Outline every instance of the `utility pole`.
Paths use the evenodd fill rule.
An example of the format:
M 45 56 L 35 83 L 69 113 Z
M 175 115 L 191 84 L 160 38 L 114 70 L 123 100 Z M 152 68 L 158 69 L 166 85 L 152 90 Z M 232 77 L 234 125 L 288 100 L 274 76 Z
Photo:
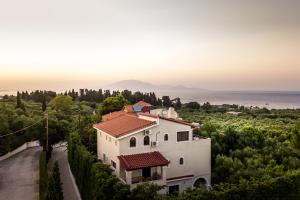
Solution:
M 46 130 L 46 150 L 48 153 L 48 115 L 46 112 L 45 116 L 46 122 L 46 128 L 45 126 Z

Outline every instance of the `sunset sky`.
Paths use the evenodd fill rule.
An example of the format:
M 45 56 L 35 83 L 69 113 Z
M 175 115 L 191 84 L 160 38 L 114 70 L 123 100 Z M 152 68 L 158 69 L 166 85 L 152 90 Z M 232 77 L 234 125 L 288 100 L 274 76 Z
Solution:
M 300 0 L 205 0 L 106 0 L 11 0 L 7 1 L 1 0 L 0 5 L 0 90 L 11 89 L 61 89 L 85 87 L 97 88 L 107 84 L 126 79 L 136 79 L 157 84 L 183 85 L 210 89 L 231 90 L 300 90 Z

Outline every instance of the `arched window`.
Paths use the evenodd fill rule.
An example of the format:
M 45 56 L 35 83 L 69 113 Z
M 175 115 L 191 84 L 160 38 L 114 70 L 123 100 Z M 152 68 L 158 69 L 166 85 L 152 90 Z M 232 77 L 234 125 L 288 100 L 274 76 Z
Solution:
M 184 159 L 181 157 L 179 160 L 179 164 L 182 165 L 184 164 Z
M 164 141 L 168 141 L 168 134 L 165 134 L 164 137 Z
M 198 178 L 194 183 L 194 185 L 192 185 L 196 188 L 201 187 L 206 187 L 207 184 L 206 179 L 202 178 Z
M 150 137 L 149 136 L 145 136 L 144 139 L 144 145 L 146 146 L 150 145 Z
M 136 138 L 134 137 L 133 136 L 130 140 L 130 147 L 136 147 Z

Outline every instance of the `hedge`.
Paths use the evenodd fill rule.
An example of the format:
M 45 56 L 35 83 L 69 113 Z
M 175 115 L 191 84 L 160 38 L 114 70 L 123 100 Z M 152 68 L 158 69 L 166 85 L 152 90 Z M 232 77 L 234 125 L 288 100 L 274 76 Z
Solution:
M 47 196 L 48 184 L 48 178 L 47 163 L 46 152 L 44 151 L 40 154 L 39 165 L 39 199 L 42 200 L 46 200 Z
M 145 197 L 150 200 L 158 197 L 157 191 L 161 190 L 163 188 L 154 184 L 143 184 L 131 191 L 128 185 L 124 184 L 115 176 L 111 174 L 112 171 L 108 165 L 104 164 L 97 159 L 96 156 L 91 154 L 81 142 L 78 134 L 71 133 L 69 137 L 68 146 L 68 158 L 71 170 L 76 180 L 77 185 L 83 200 L 94 200 L 98 199 L 105 200 L 121 200 L 138 199 L 145 200 Z
M 285 175 L 280 177 L 274 178 L 258 179 L 247 181 L 243 181 L 239 184 L 235 185 L 225 184 L 216 185 L 212 190 L 207 190 L 202 188 L 192 191 L 186 192 L 178 196 L 175 200 L 199 200 L 197 199 L 206 200 L 257 200 L 255 199 L 264 200 L 298 200 L 300 196 L 300 171 L 299 170 L 295 171 L 289 172 Z

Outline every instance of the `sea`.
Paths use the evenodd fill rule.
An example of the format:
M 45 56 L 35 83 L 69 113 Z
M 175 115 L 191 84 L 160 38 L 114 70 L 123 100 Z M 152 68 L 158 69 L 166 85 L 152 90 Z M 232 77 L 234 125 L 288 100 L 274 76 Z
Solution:
M 164 95 L 168 95 L 172 98 L 180 97 L 182 102 L 185 103 L 192 101 L 196 101 L 200 103 L 209 102 L 214 105 L 230 104 L 234 104 L 241 105 L 248 107 L 255 106 L 261 107 L 265 107 L 269 109 L 300 109 L 300 91 L 193 91 L 189 90 L 187 91 L 163 91 L 155 92 L 158 97 L 160 97 Z M 0 90 L 0 98 L 6 94 L 11 95 L 16 95 L 17 91 L 9 90 Z

